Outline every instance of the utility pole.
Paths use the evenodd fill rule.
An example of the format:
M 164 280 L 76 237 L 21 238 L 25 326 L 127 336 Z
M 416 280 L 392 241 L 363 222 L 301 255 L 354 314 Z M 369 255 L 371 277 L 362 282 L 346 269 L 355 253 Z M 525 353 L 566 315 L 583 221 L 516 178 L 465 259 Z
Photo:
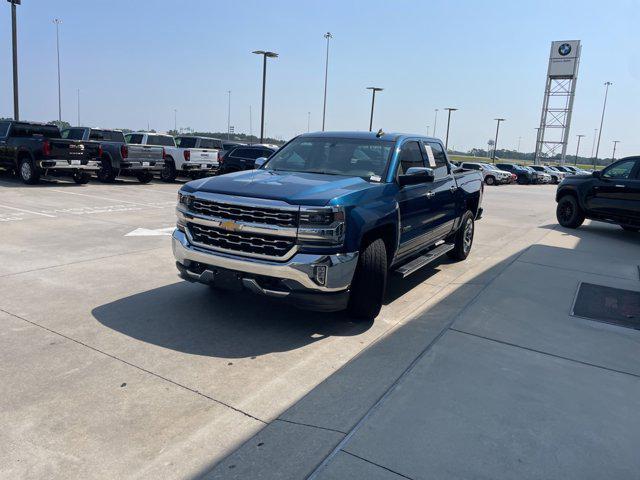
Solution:
M 498 136 L 500 123 L 506 119 L 502 118 L 496 118 L 493 120 L 497 121 L 496 132 L 494 143 L 494 146 L 492 160 L 495 165 L 497 146 Z
M 446 131 L 445 150 L 449 149 L 448 148 L 448 144 L 449 136 L 450 125 L 451 113 L 458 110 L 457 108 L 452 108 L 448 107 L 448 108 L 443 109 L 448 111 L 447 127 Z
M 265 104 L 266 78 L 267 58 L 277 58 L 278 54 L 274 52 L 258 50 L 251 53 L 257 54 L 263 56 L 263 70 L 262 93 L 262 109 L 261 118 L 260 139 L 260 143 L 264 143 L 264 138 Z
M 176 134 L 178 133 L 177 128 L 177 109 L 174 109 L 174 131 Z
M 429 136 L 429 133 L 430 125 L 427 125 L 426 128 L 426 135 Z
M 59 26 L 63 21 L 57 18 L 52 21 L 56 26 L 56 37 L 57 57 L 57 61 L 58 83 L 58 92 L 59 114 L 59 121 L 61 121 L 61 87 L 60 64 L 60 58 L 59 35 Z
M 608 92 L 609 86 L 612 85 L 612 82 L 608 81 L 604 83 L 605 87 L 605 94 L 601 119 L 600 128 L 598 135 L 597 145 L 596 147 L 595 160 L 593 161 L 596 161 L 598 156 L 602 130 L 606 107 Z
M 329 41 L 332 37 L 332 33 L 328 32 L 323 36 L 326 40 L 326 54 L 325 71 L 324 94 L 323 107 L 322 130 L 323 132 L 325 129 L 325 120 L 326 110 L 327 90 L 328 71 L 329 51 Z
M 80 89 L 77 89 L 77 126 L 79 126 L 81 125 L 80 120 Z
M 577 142 L 576 153 L 575 157 L 574 166 L 577 166 L 578 158 L 579 154 L 579 150 L 581 138 L 585 137 L 586 136 L 582 134 L 578 134 L 580 135 L 577 135 Z
M 311 112 L 307 112 L 307 133 L 311 132 L 310 131 L 310 118 Z
M 377 87 L 368 87 L 366 88 L 372 91 L 372 102 L 371 106 L 370 121 L 369 130 L 371 133 L 372 129 L 372 126 L 374 110 L 376 92 L 381 91 L 383 91 L 383 88 Z
M 615 160 L 615 156 L 617 144 L 621 142 L 618 140 L 614 140 L 613 143 L 613 148 L 612 159 L 611 163 L 613 163 Z
M 597 140 L 598 128 L 594 129 L 594 135 L 593 140 L 591 153 L 590 158 L 592 158 L 594 157 L 596 138 Z M 595 166 L 595 161 L 594 164 Z
M 13 67 L 13 90 L 14 112 L 14 120 L 19 121 L 19 106 L 18 83 L 18 70 L 17 47 L 17 29 L 16 6 L 21 4 L 21 0 L 8 0 L 11 4 L 12 28 L 12 45 Z
M 438 108 L 435 109 L 435 114 L 433 128 L 433 135 L 435 138 L 436 134 L 437 119 L 438 113 Z
M 252 130 L 252 107 L 253 106 L 249 105 L 249 127 L 250 137 L 254 136 L 253 135 Z
M 519 154 L 520 150 L 521 142 L 522 137 L 520 136 L 518 137 L 518 141 L 517 150 L 516 150 Z
M 229 90 L 227 91 L 228 95 L 228 120 L 227 137 L 228 141 L 230 138 L 230 122 L 231 102 L 231 90 Z

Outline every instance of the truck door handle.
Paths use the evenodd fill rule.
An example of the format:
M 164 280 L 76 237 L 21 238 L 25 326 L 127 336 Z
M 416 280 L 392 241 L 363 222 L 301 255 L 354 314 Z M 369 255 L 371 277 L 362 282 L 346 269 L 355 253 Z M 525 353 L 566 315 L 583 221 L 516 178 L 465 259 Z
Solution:
M 426 197 L 429 199 L 433 198 L 435 195 L 436 194 L 432 191 L 428 191 L 426 194 Z
M 625 185 L 615 184 L 617 185 L 613 185 L 617 188 L 625 188 Z

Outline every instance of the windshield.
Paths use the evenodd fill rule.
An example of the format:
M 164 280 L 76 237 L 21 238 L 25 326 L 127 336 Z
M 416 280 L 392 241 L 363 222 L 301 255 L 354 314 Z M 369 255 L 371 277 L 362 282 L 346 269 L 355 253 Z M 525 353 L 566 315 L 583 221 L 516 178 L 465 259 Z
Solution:
M 332 138 L 318 138 L 302 137 L 292 141 L 272 156 L 264 168 L 268 170 L 329 174 L 333 175 L 356 176 L 369 180 L 373 177 L 381 177 L 390 158 L 395 143 L 388 141 L 364 139 Z

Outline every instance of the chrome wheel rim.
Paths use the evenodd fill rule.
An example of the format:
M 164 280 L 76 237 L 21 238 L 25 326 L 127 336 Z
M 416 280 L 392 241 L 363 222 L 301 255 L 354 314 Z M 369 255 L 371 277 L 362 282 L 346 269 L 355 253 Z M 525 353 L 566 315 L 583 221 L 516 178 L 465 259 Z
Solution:
M 468 253 L 471 247 L 473 239 L 473 235 L 474 225 L 472 219 L 468 218 L 466 223 L 463 234 L 463 247 L 465 254 Z
M 569 222 L 571 219 L 573 215 L 573 206 L 569 201 L 565 201 L 560 205 L 559 212 L 559 216 L 561 221 L 564 222 Z
M 21 166 L 21 173 L 22 177 L 26 180 L 30 180 L 32 175 L 31 167 L 29 163 L 27 162 L 23 162 Z

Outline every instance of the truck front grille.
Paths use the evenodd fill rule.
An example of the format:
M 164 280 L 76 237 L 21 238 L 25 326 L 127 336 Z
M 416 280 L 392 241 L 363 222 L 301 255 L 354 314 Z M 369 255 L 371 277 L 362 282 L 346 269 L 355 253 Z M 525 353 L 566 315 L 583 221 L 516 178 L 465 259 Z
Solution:
M 264 235 L 252 233 L 232 232 L 227 231 L 217 228 L 189 222 L 188 227 L 189 231 L 194 241 L 200 244 L 215 248 L 233 251 L 242 254 L 254 254 L 275 257 L 284 257 L 295 245 L 294 239 L 268 235 Z
M 204 215 L 218 218 L 262 224 L 274 225 L 284 227 L 297 227 L 298 223 L 298 214 L 297 210 L 286 210 L 282 209 L 258 207 L 230 204 L 200 199 L 195 198 L 189 207 L 191 211 Z

